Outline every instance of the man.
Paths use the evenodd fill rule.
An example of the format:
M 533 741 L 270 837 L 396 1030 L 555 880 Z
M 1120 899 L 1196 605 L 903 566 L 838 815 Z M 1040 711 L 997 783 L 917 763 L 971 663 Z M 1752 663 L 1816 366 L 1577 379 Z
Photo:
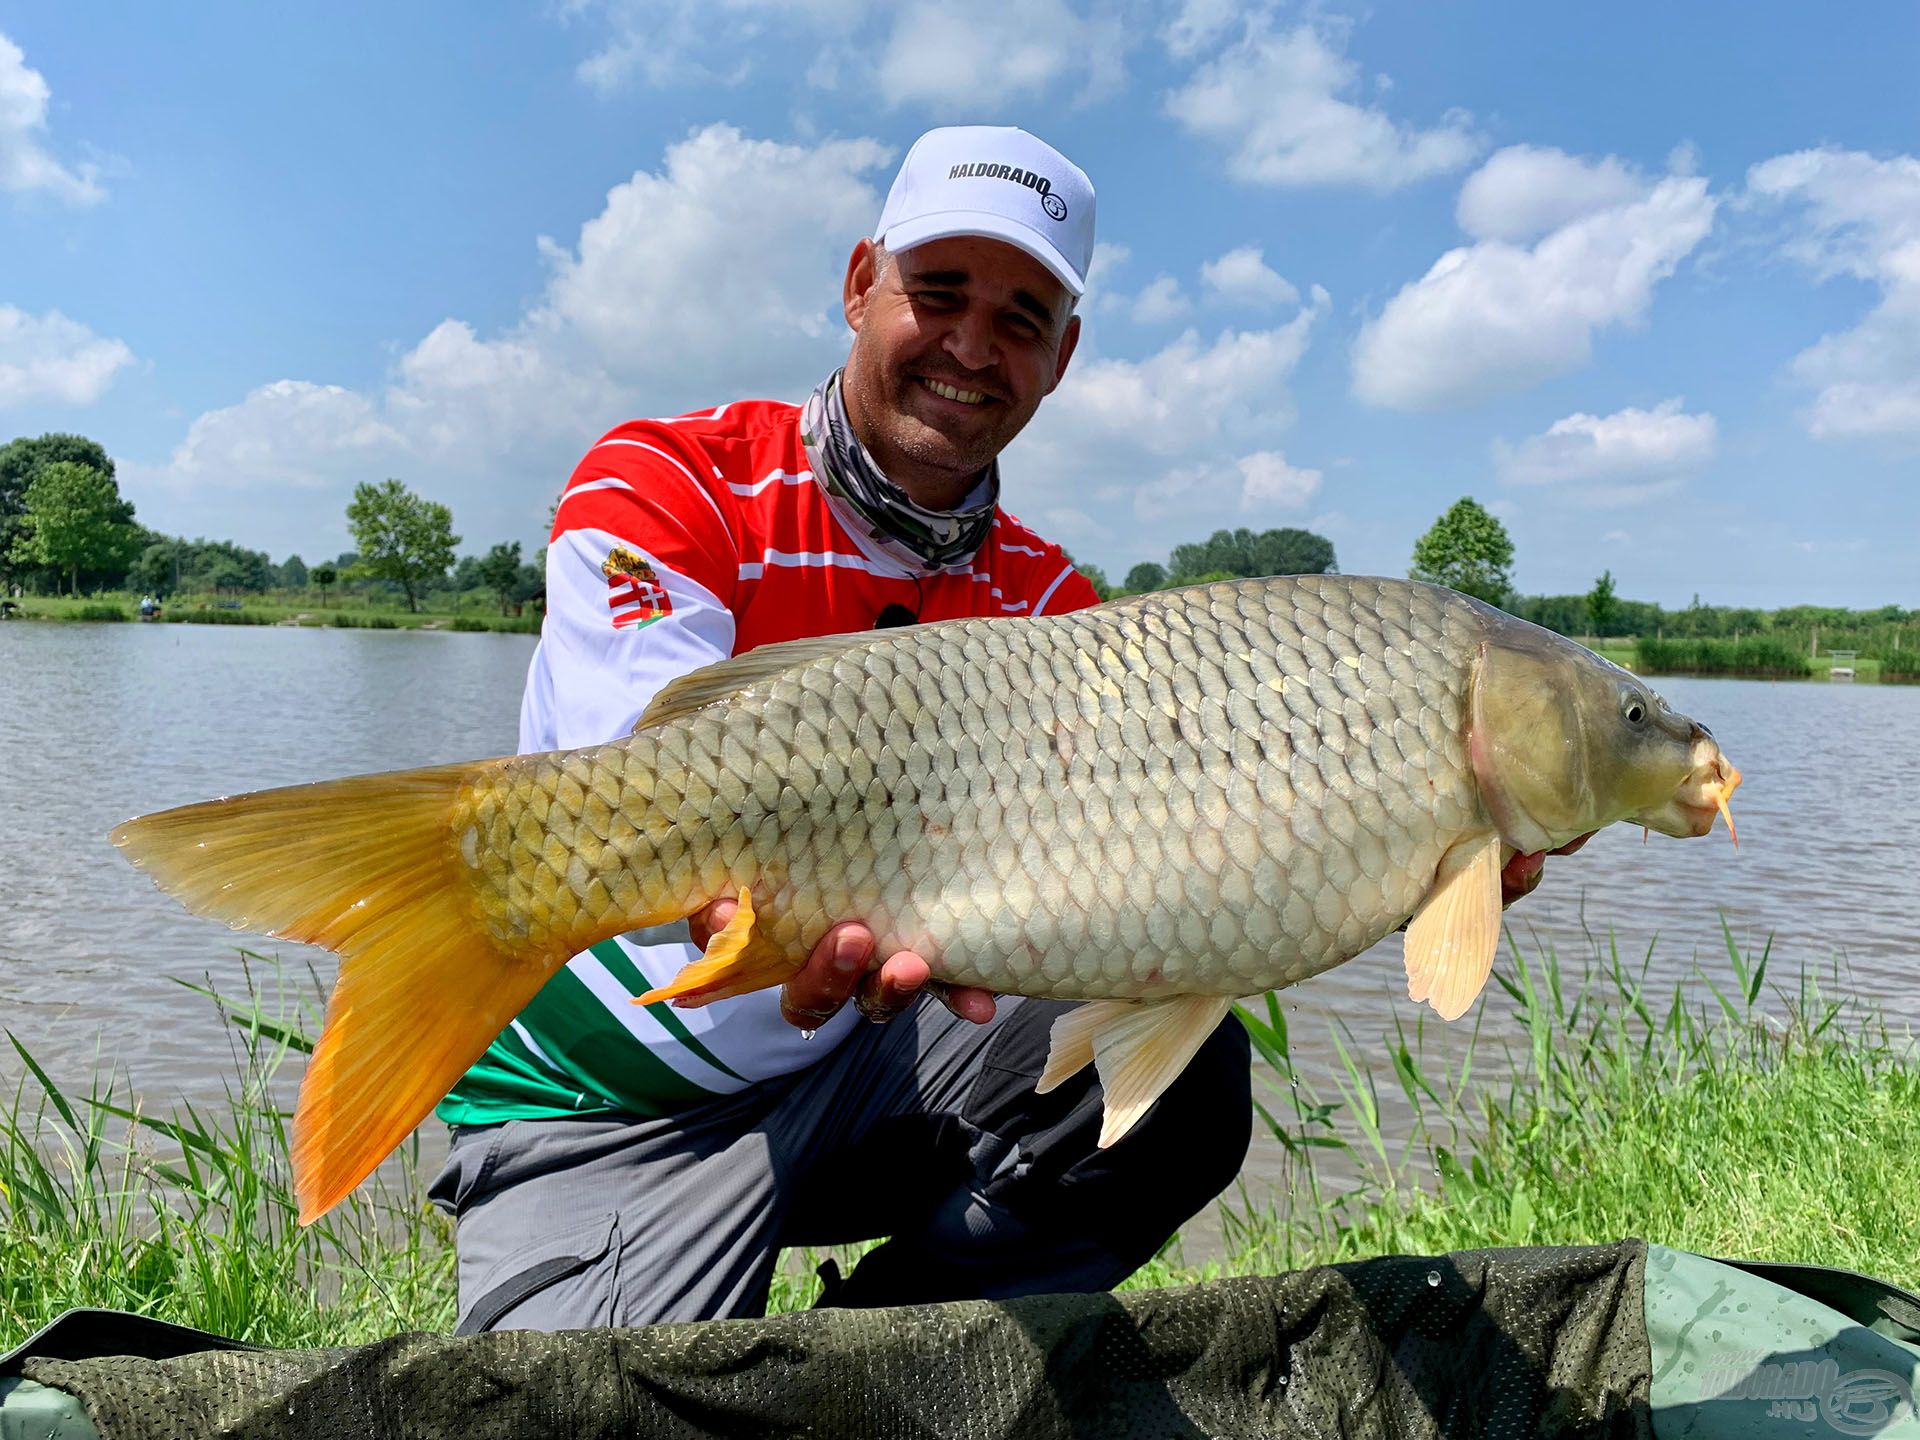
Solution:
M 803 972 L 782 989 L 685 1011 L 627 1001 L 672 977 L 691 954 L 685 926 L 622 937 L 575 958 L 506 1030 L 440 1107 L 455 1136 L 434 1197 L 457 1215 L 461 1331 L 624 1324 L 761 1314 L 779 1248 L 888 1236 L 827 1299 L 856 1306 L 1110 1287 L 1130 1273 L 1237 1174 L 1250 1134 L 1248 1043 L 1239 1026 L 1222 1026 L 1134 1132 L 1106 1152 L 1096 1148 L 1102 1099 L 1091 1069 L 1046 1097 L 1033 1093 L 1060 1004 L 951 988 L 926 1001 L 928 965 L 912 953 L 873 959 L 873 934 L 853 916 L 821 939 Z M 843 285 L 851 353 L 801 407 L 757 401 L 617 428 L 586 454 L 560 500 L 548 554 L 548 612 L 523 701 L 520 748 L 531 752 L 603 742 L 627 733 L 652 696 L 678 674 L 771 641 L 961 616 L 1058 614 L 1097 600 L 1063 554 L 998 507 L 998 457 L 1064 375 L 1080 335 L 1075 313 L 1093 248 L 1094 194 L 1087 177 L 1055 150 L 1016 128 L 959 127 L 926 134 L 904 160 L 872 237 L 855 245 Z M 691 927 L 697 943 L 732 912 L 722 901 Z

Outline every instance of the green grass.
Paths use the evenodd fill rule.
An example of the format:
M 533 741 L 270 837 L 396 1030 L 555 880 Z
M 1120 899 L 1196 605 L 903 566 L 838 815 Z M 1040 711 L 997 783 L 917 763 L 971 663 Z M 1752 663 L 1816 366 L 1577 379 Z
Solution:
M 164 622 L 231 625 L 288 625 L 308 628 L 440 629 L 464 632 L 540 633 L 540 616 L 530 608 L 517 617 L 496 614 L 497 607 L 478 609 L 425 608 L 410 613 L 400 604 L 370 603 L 367 596 L 333 594 L 326 606 L 285 598 L 285 591 L 278 598 L 250 595 L 237 605 L 229 598 L 190 593 L 167 598 L 160 617 Z M 22 618 L 48 620 L 133 620 L 137 596 L 112 594 L 90 599 L 29 595 L 18 600 Z
M 1648 674 L 1716 674 L 1778 678 L 1807 678 L 1812 668 L 1806 651 L 1776 637 L 1753 635 L 1737 639 L 1657 639 L 1641 637 L 1635 647 L 1639 669 Z
M 453 1318 L 452 1254 L 447 1222 L 424 1205 L 415 1141 L 343 1206 L 310 1228 L 298 1228 L 286 1160 L 289 1119 L 274 1101 L 274 1079 L 292 1056 L 310 1049 L 302 1030 L 267 1013 L 288 1010 L 284 990 L 266 1007 L 257 992 L 242 1006 L 214 1000 L 234 1026 L 233 1073 L 221 1105 L 183 1108 L 164 1118 L 147 1113 L 115 1078 L 96 1078 L 83 1094 L 61 1086 L 16 1035 L 6 1037 L 27 1072 L 11 1105 L 0 1111 L 0 1349 L 11 1345 L 70 1306 L 107 1306 L 152 1315 L 260 1343 L 301 1346 L 363 1342 L 404 1329 L 449 1329 Z
M 1911 1052 L 1857 1002 L 1831 1000 L 1804 974 L 1785 990 L 1768 986 L 1768 956 L 1744 954 L 1728 936 L 1726 965 L 1655 1001 L 1649 952 L 1633 965 L 1602 943 L 1573 963 L 1515 948 L 1494 975 L 1518 1014 L 1497 1036 L 1481 1016 L 1447 1030 L 1423 1018 L 1375 1036 L 1335 1026 L 1336 1081 L 1322 1095 L 1298 1072 L 1285 1012 L 1274 996 L 1240 1011 L 1259 1055 L 1258 1122 L 1279 1145 L 1284 1175 L 1275 1187 L 1242 1184 L 1218 1207 L 1225 1256 L 1191 1263 L 1176 1237 L 1122 1288 L 1172 1284 L 1392 1253 L 1433 1253 L 1484 1246 L 1604 1242 L 1633 1234 L 1704 1253 L 1846 1265 L 1913 1287 L 1920 1278 L 1920 1077 Z M 237 1005 L 212 997 L 235 1027 L 234 1074 L 222 1105 L 155 1117 L 115 1082 L 95 1082 L 83 1096 L 62 1088 L 15 1039 L 27 1076 L 10 1109 L 0 1109 L 0 1348 L 73 1304 L 123 1307 L 274 1345 L 350 1344 L 406 1329 L 446 1329 L 453 1319 L 450 1227 L 425 1201 L 412 1146 L 342 1207 L 307 1231 L 296 1227 L 286 1164 L 287 1118 L 273 1101 L 275 1076 L 308 1045 L 315 995 L 288 987 L 275 982 Z M 864 1246 L 784 1256 L 769 1304 L 775 1313 L 812 1304 L 821 1258 L 850 1267 Z

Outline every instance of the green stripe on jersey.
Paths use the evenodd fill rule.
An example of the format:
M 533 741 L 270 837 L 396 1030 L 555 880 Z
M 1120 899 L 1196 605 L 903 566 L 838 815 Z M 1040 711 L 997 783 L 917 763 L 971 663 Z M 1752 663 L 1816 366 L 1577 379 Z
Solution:
M 714 1068 L 743 1084 L 751 1082 L 722 1061 L 691 1033 L 669 1002 L 659 1001 L 647 1007 L 648 1012 L 683 1045 Z M 635 996 L 655 987 L 633 963 L 617 940 L 608 940 L 591 947 L 591 953 L 601 960 L 611 974 Z
M 616 1112 L 648 1117 L 670 1114 L 710 1098 L 715 1094 L 689 1081 L 649 1051 L 574 974 L 563 968 L 547 982 L 516 1020 L 542 1054 L 535 1054 L 510 1027 L 499 1036 L 436 1110 L 441 1120 L 454 1125 L 483 1125 L 514 1119 L 561 1118 L 587 1113 Z

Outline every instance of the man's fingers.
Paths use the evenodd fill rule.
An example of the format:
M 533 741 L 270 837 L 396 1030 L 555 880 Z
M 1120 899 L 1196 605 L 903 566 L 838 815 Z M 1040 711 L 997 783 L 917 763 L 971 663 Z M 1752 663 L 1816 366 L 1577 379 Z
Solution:
M 997 1007 L 994 992 L 975 987 L 956 985 L 939 981 L 929 981 L 929 988 L 949 1011 L 959 1018 L 977 1024 L 986 1023 L 993 1018 Z
M 890 1020 L 910 1006 L 930 979 L 930 968 L 923 958 L 912 952 L 898 952 L 890 957 L 871 975 L 862 982 L 854 1001 L 865 1018 L 878 1023 Z
M 1504 865 L 1501 876 L 1503 907 L 1528 894 L 1537 886 L 1543 873 L 1545 856 L 1542 851 L 1529 854 L 1516 853 Z
M 737 900 L 730 898 L 715 900 L 703 910 L 688 917 L 689 930 L 694 944 L 704 950 L 712 935 L 720 932 L 732 918 L 738 907 Z
M 871 958 L 874 942 L 871 929 L 857 922 L 848 922 L 832 927 L 814 947 L 804 968 L 782 987 L 781 1006 L 783 1017 L 801 1029 L 816 1029 L 840 1010 L 854 992 Z
M 1556 856 L 1573 854 L 1582 848 L 1598 832 L 1587 832 L 1564 845 L 1548 852 Z

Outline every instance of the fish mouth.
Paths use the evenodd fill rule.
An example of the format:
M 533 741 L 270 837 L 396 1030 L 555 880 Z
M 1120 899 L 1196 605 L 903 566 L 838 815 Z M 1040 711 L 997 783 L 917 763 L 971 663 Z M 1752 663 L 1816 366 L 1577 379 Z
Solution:
M 1738 847 L 1738 837 L 1728 800 L 1744 779 L 1742 772 L 1729 761 L 1712 741 L 1703 737 L 1705 753 L 1696 750 L 1696 765 L 1664 807 L 1632 817 L 1639 824 L 1678 838 L 1704 837 L 1712 830 L 1715 819 L 1723 817 L 1733 843 Z

